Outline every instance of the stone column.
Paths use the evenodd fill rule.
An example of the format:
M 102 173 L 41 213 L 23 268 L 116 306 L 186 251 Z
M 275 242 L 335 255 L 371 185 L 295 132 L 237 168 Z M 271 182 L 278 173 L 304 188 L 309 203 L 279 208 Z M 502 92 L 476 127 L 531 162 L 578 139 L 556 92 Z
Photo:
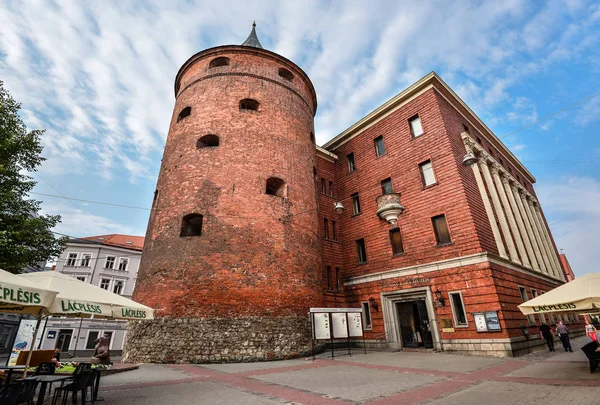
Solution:
M 508 177 L 504 176 L 502 179 L 505 191 L 507 195 L 516 219 L 517 224 L 525 246 L 532 268 L 539 271 L 540 269 L 530 237 L 530 232 L 525 224 L 522 212 L 522 209 L 519 205 L 515 196 L 515 190 L 509 182 Z
M 553 275 L 553 269 L 550 263 L 545 246 L 544 240 L 542 236 L 540 231 L 539 226 L 534 216 L 532 208 L 529 201 L 522 190 L 523 192 L 521 195 L 524 206 L 533 229 L 535 236 L 535 240 L 536 240 L 540 250 L 546 272 L 549 275 Z
M 490 172 L 487 162 L 479 162 L 482 170 L 487 187 L 490 193 L 496 214 L 498 218 L 504 239 L 508 248 L 510 260 L 520 264 L 515 246 L 511 236 L 509 227 L 497 193 Z
M 534 213 L 537 214 L 538 219 L 543 235 L 545 239 L 548 250 L 549 257 L 552 263 L 556 273 L 556 277 L 564 281 L 564 275 L 551 239 L 548 227 L 547 227 L 543 217 L 541 213 L 541 209 L 538 202 L 537 204 L 534 204 Z
M 543 259 L 542 250 L 539 245 L 539 240 L 534 231 L 535 227 L 529 214 L 525 207 L 526 202 L 521 194 L 517 185 L 513 184 L 511 188 L 515 199 L 519 208 L 522 217 L 532 246 L 534 251 L 536 260 L 538 264 L 540 270 L 544 273 L 548 274 L 549 272 L 547 269 Z
M 489 199 L 484 182 L 481 175 L 478 165 L 477 164 L 472 166 L 477 185 L 481 196 L 483 201 L 484 206 L 492 231 L 498 250 L 500 256 L 509 259 L 497 224 L 494 215 Z M 484 162 L 481 164 L 485 164 Z
M 502 180 L 501 180 L 499 171 L 501 167 L 497 164 L 493 164 L 491 171 L 503 206 L 507 217 L 510 229 L 516 243 L 521 262 L 526 267 L 531 268 L 524 245 L 519 232 L 513 212 L 504 189 Z

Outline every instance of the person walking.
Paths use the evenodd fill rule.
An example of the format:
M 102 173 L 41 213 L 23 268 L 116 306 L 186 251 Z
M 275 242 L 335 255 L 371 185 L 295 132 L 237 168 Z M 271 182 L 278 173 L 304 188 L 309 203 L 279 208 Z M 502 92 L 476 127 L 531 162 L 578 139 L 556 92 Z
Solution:
M 589 320 L 586 320 L 586 324 L 585 327 L 586 333 L 590 338 L 592 341 L 596 342 L 597 340 L 597 330 L 594 325 L 590 324 Z
M 543 321 L 539 328 L 541 338 L 545 340 L 548 346 L 550 352 L 555 351 L 554 346 L 554 335 L 553 335 L 550 327 Z
M 556 328 L 556 331 L 566 352 L 573 352 L 571 347 L 569 335 L 569 330 L 563 323 L 563 321 L 559 321 L 559 323 Z

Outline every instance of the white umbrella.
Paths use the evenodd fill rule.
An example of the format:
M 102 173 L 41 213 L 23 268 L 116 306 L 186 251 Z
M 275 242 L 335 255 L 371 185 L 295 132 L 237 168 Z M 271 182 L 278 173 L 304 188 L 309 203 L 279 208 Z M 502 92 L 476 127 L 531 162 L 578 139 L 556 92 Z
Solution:
M 18 275 L 13 274 L 0 269 L 0 312 L 7 312 L 36 315 L 37 321 L 32 341 L 32 346 L 29 352 L 26 363 L 25 374 L 30 361 L 38 331 L 40 322 L 45 312 L 54 302 L 57 292 L 50 289 L 41 288 L 34 283 Z
M 559 312 L 564 312 L 587 313 L 600 311 L 600 274 L 594 273 L 590 273 L 575 279 L 543 294 L 518 306 L 521 312 L 525 315 L 540 313 Z

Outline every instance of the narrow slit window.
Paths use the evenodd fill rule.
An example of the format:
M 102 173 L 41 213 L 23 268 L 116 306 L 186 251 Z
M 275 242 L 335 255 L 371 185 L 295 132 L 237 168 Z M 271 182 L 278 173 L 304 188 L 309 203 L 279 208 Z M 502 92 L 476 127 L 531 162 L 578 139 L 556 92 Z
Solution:
M 376 138 L 375 137 L 374 141 L 377 158 L 385 154 L 386 153 L 385 146 L 383 138 L 383 136 L 380 136 Z
M 196 145 L 198 149 L 210 147 L 218 147 L 219 145 L 219 138 L 217 135 L 209 134 L 199 138 Z
M 393 255 L 399 255 L 403 253 L 404 253 L 403 243 L 400 228 L 395 228 L 391 230 L 390 231 L 390 240 L 392 248 Z
M 316 144 L 315 136 L 313 132 L 311 132 L 310 135 L 311 142 L 314 144 Z
M 427 160 L 419 165 L 420 170 L 422 179 L 423 186 L 426 187 L 432 185 L 436 183 L 436 180 L 433 168 L 430 160 Z
M 332 219 L 332 239 L 337 241 L 338 239 L 337 230 L 337 226 L 336 221 L 333 221 Z
M 357 249 L 358 263 L 366 263 L 367 259 L 366 249 L 365 245 L 365 241 L 363 237 L 362 239 L 360 239 L 355 241 Z
M 240 101 L 239 106 L 240 110 L 253 111 L 258 111 L 258 109 L 260 104 L 257 100 L 251 99 L 244 99 Z
M 178 122 L 187 117 L 191 115 L 191 108 L 192 107 L 188 106 L 181 110 L 181 111 L 178 116 L 177 122 Z
M 329 233 L 329 224 L 328 219 L 324 219 L 324 237 L 325 239 L 329 239 L 330 234 Z
M 424 132 L 421 123 L 420 116 L 416 115 L 409 119 L 409 121 L 411 133 L 413 137 L 417 137 L 423 134 Z
M 329 181 L 329 196 L 332 197 L 333 197 L 333 182 L 331 181 Z
M 351 172 L 355 171 L 356 169 L 354 157 L 354 155 L 355 154 L 351 153 L 347 155 L 348 171 Z
M 363 315 L 364 325 L 364 329 L 368 330 L 372 329 L 371 312 L 370 307 L 370 303 L 367 301 L 365 301 L 361 303 Z
M 340 268 L 336 267 L 335 272 L 335 290 L 340 292 L 341 278 Z
M 294 75 L 288 70 L 284 68 L 279 68 L 279 76 L 280 76 L 289 81 L 291 81 L 294 79 Z
M 203 216 L 199 214 L 194 213 L 183 216 L 181 228 L 180 235 L 182 237 L 201 236 L 202 230 L 203 220 Z
M 327 288 L 330 292 L 332 289 L 332 270 L 331 266 L 326 266 L 327 287 Z
M 326 194 L 326 180 L 323 178 L 321 178 L 321 192 L 322 194 Z
M 390 194 L 394 192 L 393 189 L 391 178 L 389 178 L 382 180 L 381 183 L 382 194 Z
M 230 63 L 230 59 L 226 57 L 218 57 L 214 59 L 209 63 L 209 68 L 212 68 L 224 66 L 228 66 Z
M 353 211 L 353 215 L 357 215 L 361 213 L 360 201 L 358 191 L 357 193 L 353 193 L 351 196 L 352 202 Z
M 280 178 L 273 177 L 268 179 L 267 178 L 265 194 L 276 196 L 283 198 L 286 198 L 286 183 Z
M 462 294 L 459 292 L 450 292 L 449 295 L 453 313 L 455 325 L 458 326 L 468 326 L 465 308 L 464 309 L 464 304 L 462 298 Z
M 445 215 L 441 214 L 443 215 L 436 216 L 432 218 L 432 222 L 436 239 L 438 245 L 442 245 L 451 243 L 451 240 L 448 227 L 446 221 Z

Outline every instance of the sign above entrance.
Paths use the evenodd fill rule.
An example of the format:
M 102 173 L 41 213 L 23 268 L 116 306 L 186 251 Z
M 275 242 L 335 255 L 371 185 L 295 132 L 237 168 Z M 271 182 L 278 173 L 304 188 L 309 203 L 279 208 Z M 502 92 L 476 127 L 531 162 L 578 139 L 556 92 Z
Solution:
M 404 280 L 395 281 L 389 282 L 383 282 L 382 284 L 387 287 L 396 286 L 414 285 L 421 284 L 425 284 L 430 283 L 431 279 L 429 278 L 425 278 L 419 277 L 421 278 L 415 278 Z

